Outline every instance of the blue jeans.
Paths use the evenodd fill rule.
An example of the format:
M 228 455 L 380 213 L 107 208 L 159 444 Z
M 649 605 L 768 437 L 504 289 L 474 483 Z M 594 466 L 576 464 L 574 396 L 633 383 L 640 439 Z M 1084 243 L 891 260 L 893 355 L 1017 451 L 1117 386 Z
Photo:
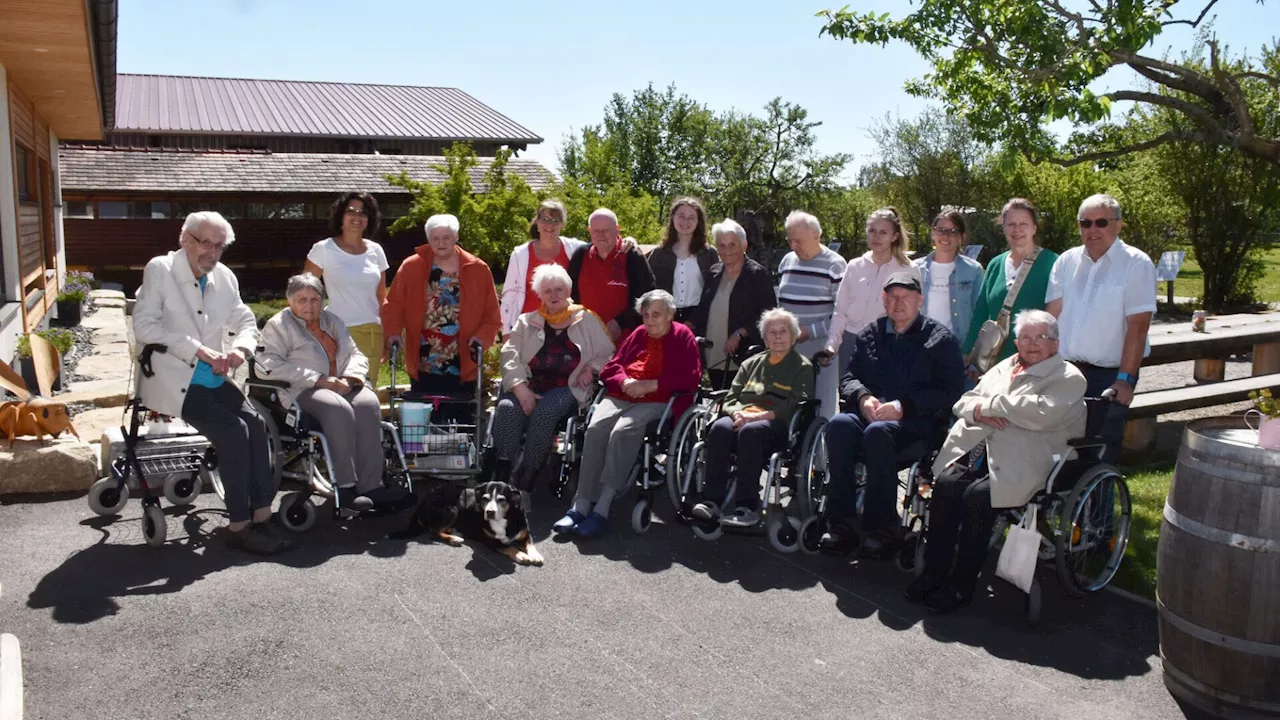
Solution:
M 851 526 L 857 514 L 856 466 L 860 461 L 866 468 L 866 482 L 861 529 L 865 532 L 895 528 L 900 520 L 897 510 L 897 453 L 912 443 L 925 439 L 923 435 L 897 421 L 878 421 L 867 423 L 859 414 L 841 413 L 833 417 L 826 427 L 830 477 L 829 494 L 826 513 L 830 520 Z

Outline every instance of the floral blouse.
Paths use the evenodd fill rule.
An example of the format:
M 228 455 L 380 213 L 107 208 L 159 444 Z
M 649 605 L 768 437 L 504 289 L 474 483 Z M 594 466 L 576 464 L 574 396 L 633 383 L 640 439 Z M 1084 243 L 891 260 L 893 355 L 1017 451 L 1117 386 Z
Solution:
M 446 273 L 433 264 L 426 287 L 426 310 L 423 321 L 423 331 L 419 370 L 422 373 L 460 377 L 458 336 L 459 330 L 458 320 L 460 288 L 458 275 Z

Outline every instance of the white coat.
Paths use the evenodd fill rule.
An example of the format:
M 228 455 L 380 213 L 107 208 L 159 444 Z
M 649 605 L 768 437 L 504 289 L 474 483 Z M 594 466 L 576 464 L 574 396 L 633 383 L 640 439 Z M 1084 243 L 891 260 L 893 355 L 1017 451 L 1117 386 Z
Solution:
M 262 330 L 262 351 L 255 360 L 261 377 L 271 380 L 288 382 L 291 387 L 279 391 L 282 406 L 288 407 L 295 401 L 298 394 L 313 387 L 318 380 L 329 375 L 329 357 L 320 341 L 308 330 L 304 321 L 296 316 L 291 309 L 286 308 L 267 321 Z M 338 347 L 335 363 L 338 377 L 363 380 L 368 372 L 368 360 L 355 345 L 343 321 L 333 312 L 322 310 L 319 317 L 319 328 L 335 339 Z
M 139 353 L 146 344 L 164 344 L 168 352 L 152 356 L 153 377 L 140 379 L 140 396 L 145 407 L 160 413 L 179 418 L 197 362 L 196 352 L 203 346 L 219 352 L 240 349 L 248 358 L 258 345 L 258 332 L 253 312 L 241 301 L 237 279 L 231 270 L 220 263 L 208 274 L 203 295 L 184 249 L 153 258 L 147 265 L 132 317 L 133 330 Z
M 528 271 L 531 240 L 515 248 L 511 254 L 500 300 L 500 310 L 503 332 L 507 333 L 511 331 L 522 312 L 526 294 L 533 291 L 531 287 L 526 287 L 526 279 Z M 560 242 L 567 256 L 571 258 L 577 249 L 589 244 L 576 239 L 561 237 Z

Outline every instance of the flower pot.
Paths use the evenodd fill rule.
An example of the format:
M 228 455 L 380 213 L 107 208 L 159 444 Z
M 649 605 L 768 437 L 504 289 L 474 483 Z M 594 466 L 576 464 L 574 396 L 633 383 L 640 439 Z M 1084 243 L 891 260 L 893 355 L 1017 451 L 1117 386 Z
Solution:
M 39 394 L 40 391 L 33 360 L 29 357 L 22 357 L 15 360 L 17 370 L 23 379 L 29 391 L 33 394 Z M 54 381 L 51 390 L 54 392 L 60 392 L 63 388 L 62 383 L 62 379 L 65 369 L 62 359 L 60 357 L 60 364 L 58 376 Z
M 63 327 L 74 327 L 80 324 L 82 316 L 83 301 L 78 300 L 68 299 L 68 300 L 56 300 L 57 313 L 57 317 L 53 324 Z
M 1280 418 L 1269 418 L 1256 410 L 1251 410 L 1245 414 L 1246 424 L 1257 432 L 1259 437 L 1258 444 L 1261 448 L 1280 450 Z M 1255 414 L 1259 420 L 1258 426 L 1255 428 L 1250 420 Z

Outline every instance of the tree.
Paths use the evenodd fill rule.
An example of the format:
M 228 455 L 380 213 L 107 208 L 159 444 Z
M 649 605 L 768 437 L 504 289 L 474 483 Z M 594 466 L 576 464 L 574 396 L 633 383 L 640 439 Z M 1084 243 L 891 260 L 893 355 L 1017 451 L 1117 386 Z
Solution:
M 407 214 L 394 222 L 388 229 L 393 234 L 412 228 L 421 227 L 432 214 L 452 213 L 460 220 L 459 245 L 494 267 L 504 266 L 516 245 L 527 240 L 528 223 L 538 205 L 538 198 L 522 178 L 505 170 L 512 154 L 510 150 L 500 150 L 481 175 L 478 171 L 479 160 L 469 143 L 459 141 L 445 151 L 446 164 L 434 168 L 446 177 L 441 183 L 414 180 L 405 173 L 385 176 L 389 184 L 409 190 L 414 196 Z M 482 177 L 478 190 L 472 179 L 474 174 Z
M 1265 90 L 1275 105 L 1280 88 L 1280 65 L 1276 45 L 1264 47 L 1257 64 L 1246 56 L 1231 64 L 1214 36 L 1208 38 L 1210 61 L 1207 69 L 1141 54 L 1166 27 L 1182 23 L 1200 29 L 1218 0 L 1195 0 L 1192 12 L 1174 17 L 1179 0 L 1127 0 L 1120 2 L 1067 3 L 1060 0 L 921 0 L 918 9 L 899 18 L 843 9 L 818 13 L 826 20 L 821 32 L 857 43 L 885 44 L 890 40 L 905 41 L 931 63 L 933 72 L 906 84 L 911 95 L 941 99 L 951 113 L 968 121 L 981 141 L 1002 144 L 1064 165 L 1099 160 L 1174 143 L 1230 148 L 1252 158 L 1280 166 L 1280 134 L 1259 128 L 1258 109 L 1246 96 Z M 1096 147 L 1063 155 L 1047 123 L 1061 119 L 1085 127 L 1108 118 L 1113 101 L 1132 101 L 1141 107 L 1162 108 L 1180 117 L 1180 125 L 1125 145 Z M 1151 85 L 1097 95 L 1089 86 L 1114 67 L 1128 67 Z

